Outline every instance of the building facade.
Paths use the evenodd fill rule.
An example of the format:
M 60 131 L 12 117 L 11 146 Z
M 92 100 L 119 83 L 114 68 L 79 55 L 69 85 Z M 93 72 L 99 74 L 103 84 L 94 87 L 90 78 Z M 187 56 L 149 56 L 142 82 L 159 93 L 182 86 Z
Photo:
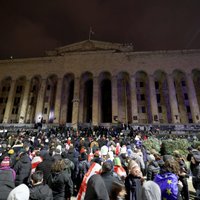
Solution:
M 131 44 L 120 44 L 88 40 L 58 48 L 53 51 L 48 51 L 46 57 L 18 59 L 0 60 L 0 123 L 5 124 L 19 123 L 24 124 L 33 124 L 39 122 L 65 125 L 66 124 L 75 127 L 80 124 L 90 124 L 94 125 L 111 124 L 119 122 L 134 124 L 198 124 L 200 121 L 200 50 L 163 51 L 143 52 L 135 52 Z

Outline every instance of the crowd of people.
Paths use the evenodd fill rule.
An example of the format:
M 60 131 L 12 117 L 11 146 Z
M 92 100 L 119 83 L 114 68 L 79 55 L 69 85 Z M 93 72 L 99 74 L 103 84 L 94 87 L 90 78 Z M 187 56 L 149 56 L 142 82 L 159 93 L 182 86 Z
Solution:
M 11 134 L 1 135 L 0 140 L 0 200 L 68 200 L 75 196 L 77 200 L 93 200 L 97 199 L 106 200 L 165 200 L 190 200 L 187 178 L 192 175 L 192 182 L 195 189 L 197 198 L 200 198 L 200 149 L 188 148 L 188 156 L 185 158 L 181 155 L 178 149 L 171 155 L 162 155 L 154 149 L 146 149 L 142 142 L 148 139 L 148 135 L 144 134 L 141 130 L 132 131 L 127 134 L 121 129 L 113 130 L 100 127 L 102 128 L 80 130 L 76 131 L 70 128 L 61 130 L 54 129 L 50 130 L 24 131 L 19 131 L 15 134 Z M 190 163 L 189 167 L 186 162 Z

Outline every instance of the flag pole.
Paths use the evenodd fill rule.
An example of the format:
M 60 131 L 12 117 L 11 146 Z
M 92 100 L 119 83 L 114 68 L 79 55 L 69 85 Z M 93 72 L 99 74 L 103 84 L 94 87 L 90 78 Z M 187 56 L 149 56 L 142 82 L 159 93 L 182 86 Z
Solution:
M 89 42 L 91 39 L 91 35 L 95 33 L 92 31 L 92 27 L 90 25 L 89 36 Z

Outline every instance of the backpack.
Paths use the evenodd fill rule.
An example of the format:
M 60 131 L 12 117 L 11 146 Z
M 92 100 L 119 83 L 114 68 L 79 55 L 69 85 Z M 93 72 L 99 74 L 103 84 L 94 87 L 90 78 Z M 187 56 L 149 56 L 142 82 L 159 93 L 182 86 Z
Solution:
M 175 174 L 171 173 L 166 173 L 162 174 L 157 174 L 154 180 L 160 187 L 162 196 L 162 199 L 173 200 L 177 200 L 178 198 L 179 193 L 178 188 L 178 178 Z
M 79 171 L 78 176 L 80 180 L 83 180 L 84 175 L 85 175 L 89 168 L 89 165 L 87 161 L 85 160 L 81 161 L 80 161 L 79 165 L 78 169 L 79 167 Z

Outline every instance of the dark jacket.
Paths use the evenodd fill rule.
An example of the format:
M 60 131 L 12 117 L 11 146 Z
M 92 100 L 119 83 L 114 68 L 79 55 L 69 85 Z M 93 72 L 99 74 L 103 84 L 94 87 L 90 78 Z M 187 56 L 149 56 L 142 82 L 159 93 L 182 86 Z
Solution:
M 109 200 L 109 196 L 104 182 L 102 178 L 99 174 L 94 174 L 96 175 L 91 176 L 87 184 L 87 187 L 85 196 L 84 200 Z
M 198 163 L 195 165 L 193 165 L 192 172 L 192 180 L 193 186 L 195 189 L 196 190 L 200 188 L 200 164 Z
M 110 197 L 111 195 L 111 194 L 113 182 L 117 182 L 118 183 L 123 184 L 123 183 L 120 179 L 116 173 L 112 172 L 104 172 L 106 173 L 102 173 L 101 176 L 104 182 L 109 195 Z
M 147 171 L 147 180 L 154 180 L 156 174 L 157 175 L 159 172 L 160 174 L 160 168 L 157 161 L 151 161 L 148 166 Z
M 16 178 L 15 182 L 16 186 L 17 186 L 23 183 L 26 184 L 28 183 L 28 179 L 30 175 L 31 169 L 31 162 L 29 157 L 27 153 L 23 153 L 20 157 L 19 159 L 14 166 L 14 169 L 16 173 Z
M 73 172 L 74 171 L 74 167 L 75 167 L 73 162 L 70 160 L 66 158 L 64 160 L 63 158 L 65 165 L 65 172 L 70 175 L 71 178 L 73 176 L 71 176 Z
M 4 167 L 0 168 L 0 200 L 7 200 L 7 198 L 11 190 L 15 188 L 15 174 L 14 170 L 9 167 Z
M 141 178 L 137 177 L 135 177 L 131 174 L 130 174 L 126 177 L 125 182 L 125 186 L 127 194 L 126 193 L 125 199 L 128 200 L 140 200 L 141 190 L 142 189 Z
M 67 198 L 71 197 L 73 193 L 73 183 L 70 176 L 63 171 L 62 172 L 52 173 L 48 179 L 48 184 L 51 189 L 52 189 L 53 193 L 54 200 L 65 200 Z
M 53 200 L 53 195 L 52 191 L 49 187 L 48 185 L 38 184 L 40 185 L 34 185 L 34 186 L 30 188 L 30 198 L 28 199 L 33 200 Z
M 51 173 L 51 169 L 53 162 L 53 158 L 48 154 L 50 153 L 46 153 L 43 157 L 43 161 L 40 163 L 38 165 L 36 169 L 36 171 L 42 171 L 43 173 L 43 182 L 46 183 L 47 183 L 47 181 Z

